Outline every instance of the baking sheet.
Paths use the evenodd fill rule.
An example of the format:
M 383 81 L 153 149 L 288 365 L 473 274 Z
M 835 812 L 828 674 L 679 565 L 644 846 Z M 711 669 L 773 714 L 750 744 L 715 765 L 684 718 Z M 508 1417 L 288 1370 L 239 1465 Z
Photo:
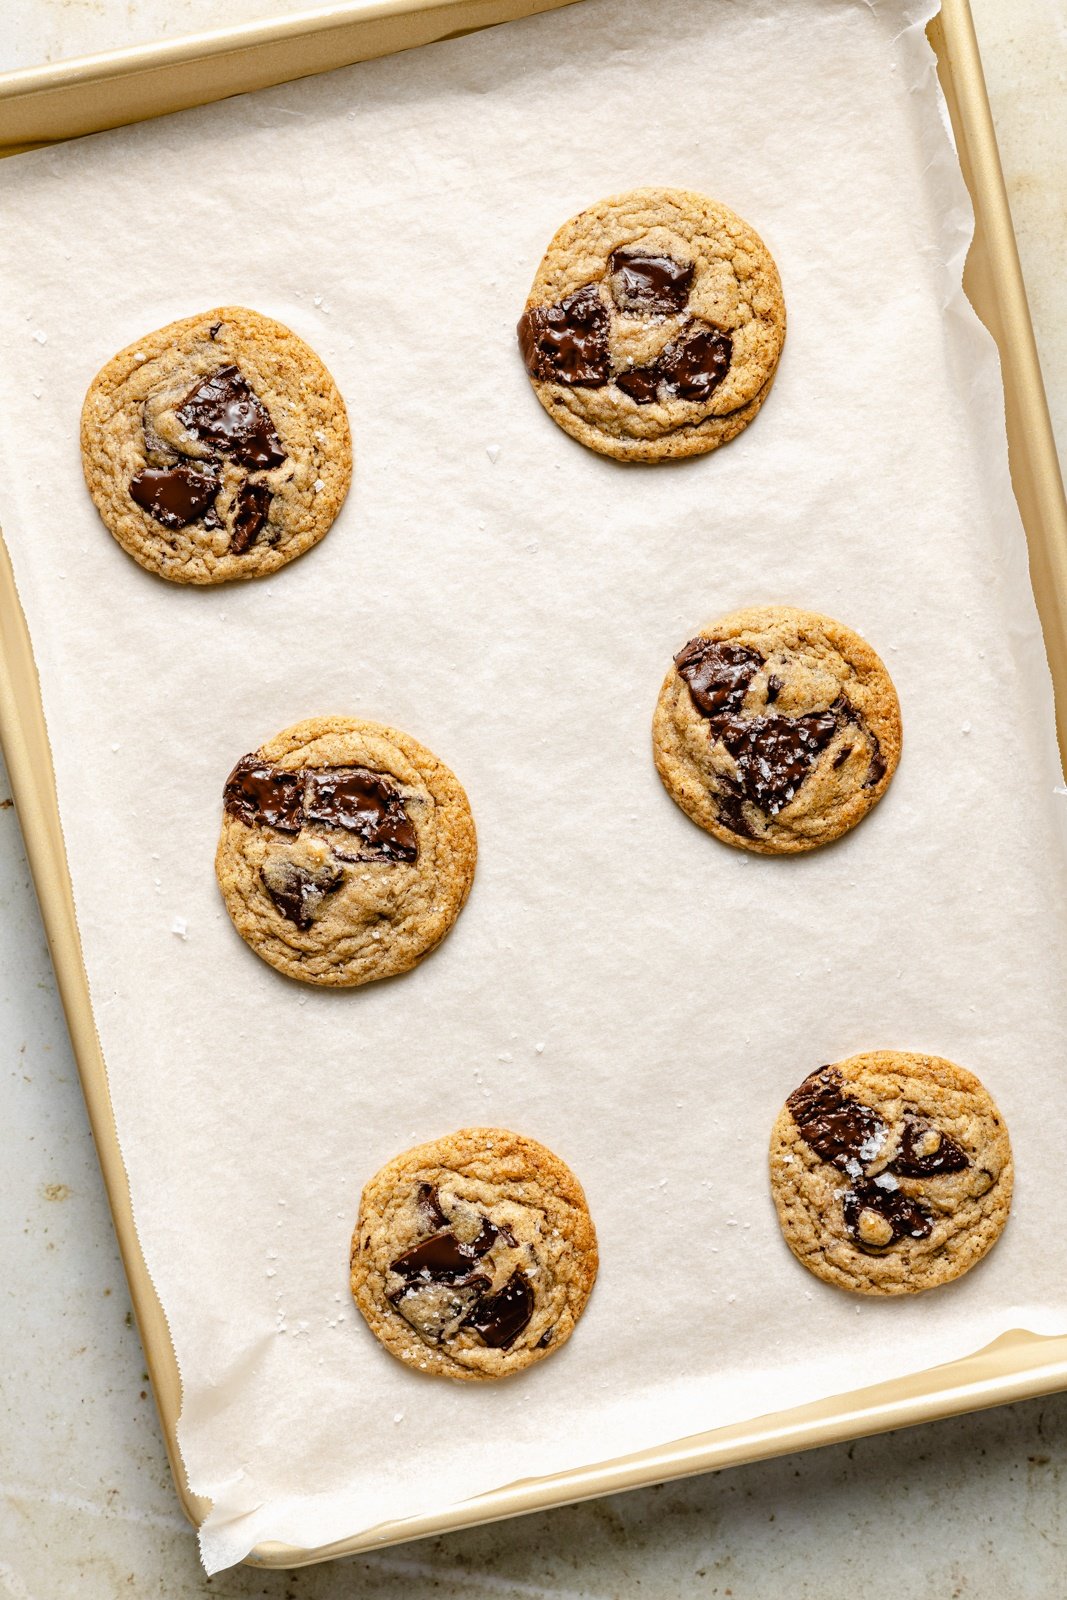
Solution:
M 562 1469 L 950 1359 L 1012 1327 L 1064 1331 L 1063 1259 L 1047 1231 L 1063 1117 L 1057 1085 L 1063 862 L 1050 692 L 1007 472 L 995 354 L 958 290 L 971 213 L 940 119 L 921 6 L 813 0 L 779 6 L 590 0 L 574 10 L 5 164 L 1 515 L 35 643 L 89 975 L 144 1252 L 169 1319 L 186 1391 L 180 1437 L 193 1488 L 216 1503 L 201 1538 L 211 1570 L 269 1538 L 309 1547 L 523 1477 Z M 112 350 L 171 316 L 241 300 L 292 323 L 327 359 L 351 407 L 358 477 L 343 517 L 322 547 L 265 583 L 187 594 L 141 574 L 99 527 L 81 484 L 75 424 L 85 384 Z M 530 394 L 511 333 L 539 255 L 558 222 L 598 195 L 644 182 L 682 182 L 724 198 L 760 229 L 782 267 L 791 328 L 776 392 L 750 431 L 719 455 L 656 473 L 601 462 L 558 434 Z M 235 938 L 210 873 L 222 780 L 234 757 L 297 717 L 336 709 L 397 722 L 439 750 L 468 786 L 482 838 L 476 891 L 452 938 L 414 975 L 350 995 L 304 993 L 267 970 Z M 347 1305 L 346 1246 L 362 1180 L 405 1144 L 475 1120 L 515 1125 L 555 1146 L 584 1180 L 601 1236 L 603 1273 L 578 1336 L 561 1356 L 497 1390 L 425 1384 L 380 1353 Z M 946 1053 L 982 1074 L 1010 1120 L 1020 1175 L 1004 1244 L 967 1280 L 912 1305 L 855 1303 L 811 1281 L 780 1244 L 764 1180 L 765 1137 L 783 1095 L 818 1062 L 887 1043 Z M 864 632 L 887 659 L 904 704 L 905 757 L 885 804 L 839 847 L 799 862 L 768 862 L 716 847 L 661 792 L 647 750 L 650 713 L 669 654 L 708 616 L 774 598 L 831 611 Z

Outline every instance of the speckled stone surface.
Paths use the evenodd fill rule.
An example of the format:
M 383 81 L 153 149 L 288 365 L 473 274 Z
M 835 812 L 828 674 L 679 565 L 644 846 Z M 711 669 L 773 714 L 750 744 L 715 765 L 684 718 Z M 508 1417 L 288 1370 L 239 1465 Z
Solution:
M 1046 1600 L 1067 1590 L 1067 1395 L 717 1474 L 291 1574 L 240 1569 L 206 1580 L 172 1488 L 14 813 L 0 806 L 0 1108 L 4 1129 L 4 1203 L 0 1210 L 3 1360 L 0 1364 L 0 1596 L 8 1600 L 113 1600 L 120 1595 L 178 1600 L 211 1595 L 239 1600 L 391 1600 L 432 1594 L 443 1600 L 615 1600 L 644 1594 L 658 1600 L 830 1600 L 867 1591 L 874 1580 L 913 1600 Z M 1060 448 L 1067 444 L 1067 305 L 1062 266 L 1067 250 L 1067 121 L 1061 111 L 1067 64 L 1067 0 L 972 0 Z M 293 0 L 0 0 L 0 70 L 294 10 Z M 0 802 L 10 794 L 0 770 Z

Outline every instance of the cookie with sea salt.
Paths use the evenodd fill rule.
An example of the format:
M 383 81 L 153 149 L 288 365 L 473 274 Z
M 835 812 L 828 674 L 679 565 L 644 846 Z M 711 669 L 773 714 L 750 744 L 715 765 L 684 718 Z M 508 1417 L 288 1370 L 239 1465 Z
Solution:
M 321 986 L 351 987 L 408 970 L 434 949 L 451 929 L 468 896 L 476 865 L 476 835 L 467 797 L 452 771 L 410 735 L 372 722 L 334 717 L 308 720 L 287 729 L 238 762 L 224 784 L 222 825 L 215 866 L 226 907 L 239 934 L 259 956 L 285 975 Z
M 580 1182 L 556 1155 L 532 1139 L 498 1128 L 469 1128 L 410 1150 L 387 1163 L 364 1187 L 351 1249 L 351 1290 L 372 1332 L 392 1355 L 427 1374 L 474 1380 L 504 1378 L 555 1352 L 569 1339 L 588 1299 L 598 1268 L 597 1240 Z
M 883 1051 L 859 1055 L 812 1073 L 788 1098 L 773 1128 L 770 1149 L 771 1186 L 781 1228 L 790 1250 L 816 1276 L 839 1287 L 869 1295 L 901 1295 L 933 1288 L 957 1278 L 977 1263 L 997 1241 L 1009 1214 L 1013 1183 L 1012 1151 L 1004 1120 L 978 1077 L 946 1060 L 915 1053 Z
M 731 440 L 753 420 L 770 390 L 785 336 L 786 317 L 778 270 L 764 243 L 748 224 L 720 203 L 685 189 L 643 188 L 602 200 L 568 221 L 555 235 L 537 272 L 518 329 L 520 350 L 539 401 L 564 430 L 593 450 L 620 460 L 651 463 L 705 453 Z
M 893 684 L 879 657 L 857 633 L 829 618 L 782 605 L 741 610 L 705 627 L 680 650 L 665 678 L 653 720 L 654 757 L 661 779 L 674 801 L 700 826 L 726 843 L 760 853 L 796 853 L 828 843 L 856 825 L 886 792 L 900 757 L 902 734 L 899 705 Z
M 352 469 L 351 439 L 344 404 L 329 372 L 311 349 L 286 326 L 242 307 L 222 307 L 169 325 L 141 339 L 111 359 L 90 385 L 81 416 L 81 444 L 85 480 L 102 520 L 119 544 L 145 569 L 178 583 L 203 585 L 267 575 L 316 544 L 328 532 L 347 495 Z

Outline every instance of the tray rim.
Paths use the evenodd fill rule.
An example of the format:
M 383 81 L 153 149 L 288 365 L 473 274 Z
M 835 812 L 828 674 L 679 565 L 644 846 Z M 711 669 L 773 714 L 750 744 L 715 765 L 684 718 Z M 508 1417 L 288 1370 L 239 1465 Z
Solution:
M 572 4 L 576 0 L 336 0 L 331 4 L 287 16 L 184 35 L 146 45 L 121 48 L 0 74 L 0 157 L 263 88 Z
M 245 1564 L 267 1568 L 301 1566 L 611 1493 L 1037 1396 L 1067 1387 L 1067 1335 L 1043 1337 L 1018 1330 L 960 1361 L 564 1473 L 521 1481 L 440 1511 L 380 1526 L 310 1550 L 266 1540 L 251 1550 Z M 1061 752 L 1067 754 L 1067 509 L 969 1 L 945 0 L 928 28 L 975 212 L 975 236 L 963 282 L 974 307 L 998 343 L 1004 383 L 1012 478 L 1027 534 L 1031 573 L 1056 693 L 1056 713 Z M 82 123 L 116 86 L 153 83 L 157 114 L 569 4 L 571 0 L 353 0 L 266 24 L 259 23 L 0 75 L 0 155 L 39 144 L 22 112 L 42 94 L 53 104 L 69 103 Z M 199 1526 L 210 1506 L 187 1485 L 176 1433 L 181 1404 L 181 1377 L 165 1316 L 142 1256 L 83 964 L 36 669 L 7 551 L 0 536 L 0 736 L 161 1424 L 178 1497 L 189 1520 Z M 96 128 L 138 120 L 120 95 Z M 180 76 L 189 69 L 224 68 L 203 75 L 194 101 Z M 330 60 L 294 48 L 329 36 Z

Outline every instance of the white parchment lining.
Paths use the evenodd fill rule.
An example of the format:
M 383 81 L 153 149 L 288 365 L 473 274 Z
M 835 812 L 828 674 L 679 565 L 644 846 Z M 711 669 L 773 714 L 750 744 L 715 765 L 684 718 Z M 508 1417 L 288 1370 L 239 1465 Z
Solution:
M 1057 1215 L 1063 1145 L 1063 854 L 1050 688 L 1009 481 L 996 353 L 960 293 L 971 211 L 943 125 L 921 0 L 590 0 L 560 13 L 3 163 L 0 513 L 35 645 L 89 979 L 144 1253 L 169 1320 L 186 1390 L 180 1438 L 192 1488 L 214 1501 L 202 1548 L 213 1571 L 269 1538 L 309 1547 L 523 1478 L 587 1463 L 951 1359 L 1013 1327 L 1067 1331 L 1067 1277 Z M 322 354 L 349 404 L 356 449 L 356 485 L 322 546 L 270 580 L 208 592 L 174 588 L 141 572 L 105 533 L 82 485 L 76 425 L 86 384 L 115 349 L 171 319 L 230 301 L 288 321 Z M 649 182 L 688 186 L 723 199 L 758 227 L 781 265 L 790 329 L 778 383 L 757 423 L 721 453 L 673 468 L 624 468 L 587 453 L 551 425 L 526 383 L 512 329 L 554 228 L 599 196 Z M 222 781 L 236 757 L 297 718 L 339 711 L 406 727 L 452 764 L 470 794 L 482 846 L 474 895 L 447 945 L 410 976 L 350 993 L 320 993 L 283 981 L 243 946 L 222 910 L 212 871 Z M 407 1144 L 481 1121 L 521 1129 L 554 1147 L 583 1179 L 601 1238 L 602 1274 L 579 1332 L 560 1356 L 497 1388 L 424 1381 L 383 1354 L 348 1303 L 348 1240 L 363 1180 Z M 721 846 L 692 826 L 661 790 L 649 755 L 649 718 L 669 658 L 703 621 L 742 604 L 777 600 L 830 612 L 863 632 L 889 664 L 902 699 L 906 752 L 886 801 L 842 844 L 802 860 L 761 860 Z M 946 1054 L 981 1074 L 1008 1116 L 1019 1177 L 1007 1235 L 987 1262 L 954 1287 L 903 1303 L 854 1300 L 809 1278 L 780 1241 L 764 1175 L 767 1134 L 783 1096 L 818 1063 L 888 1045 Z

